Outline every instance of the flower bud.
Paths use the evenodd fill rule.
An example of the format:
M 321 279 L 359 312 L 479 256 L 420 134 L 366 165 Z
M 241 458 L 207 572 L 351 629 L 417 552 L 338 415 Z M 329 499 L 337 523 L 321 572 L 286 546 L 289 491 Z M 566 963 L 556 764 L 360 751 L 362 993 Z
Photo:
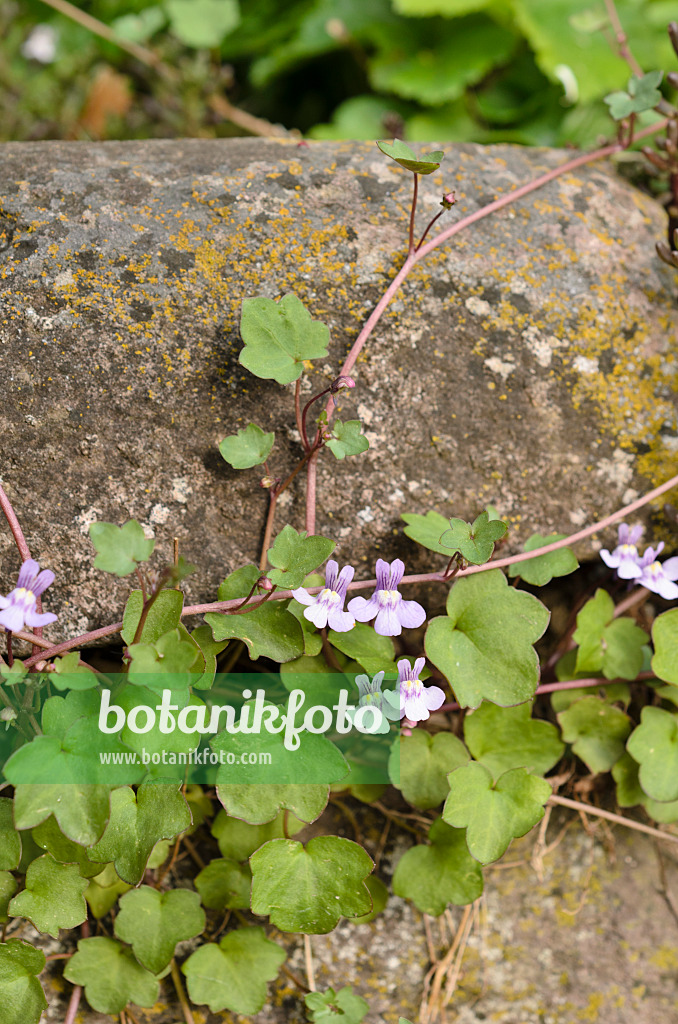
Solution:
M 11 707 L 3 707 L 0 711 L 0 720 L 8 723 L 15 720 L 18 716 L 16 710 Z
M 332 394 L 335 394 L 341 390 L 346 389 L 351 389 L 355 387 L 355 381 L 350 376 L 340 375 L 332 382 L 329 389 Z
M 270 489 L 275 483 L 274 479 L 270 476 L 264 476 L 260 481 L 260 486 L 265 489 Z
M 257 585 L 260 590 L 269 591 L 273 590 L 273 584 L 271 580 L 267 577 L 261 577 L 258 581 Z
M 446 210 L 451 209 L 456 202 L 456 195 L 454 189 L 444 194 L 441 201 L 440 205 Z
M 45 660 L 41 660 L 36 663 L 34 667 L 37 672 L 44 672 L 47 667 L 47 663 Z

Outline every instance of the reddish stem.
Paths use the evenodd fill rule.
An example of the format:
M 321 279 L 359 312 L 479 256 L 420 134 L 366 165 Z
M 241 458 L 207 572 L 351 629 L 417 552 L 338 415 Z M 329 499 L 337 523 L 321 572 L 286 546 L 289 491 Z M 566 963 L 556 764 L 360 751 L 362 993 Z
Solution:
M 414 180 L 413 195 L 411 207 L 409 227 L 409 246 L 408 251 L 411 255 L 415 251 L 414 234 L 415 215 L 418 193 L 418 174 L 414 172 Z

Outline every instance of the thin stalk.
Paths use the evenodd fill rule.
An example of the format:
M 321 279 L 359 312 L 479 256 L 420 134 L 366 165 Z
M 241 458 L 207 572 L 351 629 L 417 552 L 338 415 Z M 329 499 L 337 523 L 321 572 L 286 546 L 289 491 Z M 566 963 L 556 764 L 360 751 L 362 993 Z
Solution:
M 583 803 L 553 794 L 549 799 L 548 803 L 557 804 L 575 810 L 582 814 L 588 814 L 600 817 L 613 822 L 669 842 L 678 843 L 678 835 L 662 831 L 629 818 Z
M 269 504 L 259 565 L 260 571 L 265 571 L 267 564 L 267 556 L 270 545 L 274 525 L 276 506 L 278 494 L 274 488 L 271 488 L 269 496 Z
M 316 506 L 317 466 L 317 450 L 310 455 L 308 462 L 307 469 L 306 507 L 305 524 L 306 531 L 308 536 L 315 534 Z
M 171 975 L 175 990 L 181 1006 L 182 1013 L 184 1017 L 185 1024 L 195 1024 L 195 1020 L 192 1014 L 191 1008 L 186 996 L 176 960 L 173 958 L 171 962 Z
M 428 234 L 433 226 L 443 214 L 446 210 L 444 209 L 438 213 L 432 219 L 426 228 L 417 245 L 414 251 L 418 251 L 423 244 Z
M 11 668 L 14 662 L 12 646 L 12 630 L 6 630 L 6 638 L 7 652 L 8 666 Z
M 301 416 L 302 436 L 302 440 L 307 451 L 311 451 L 312 445 L 309 443 L 306 425 L 308 411 L 313 404 L 325 395 L 330 393 L 332 389 L 328 387 L 312 397 L 306 404 L 303 409 Z M 334 405 L 333 400 L 330 400 L 333 409 Z
M 415 215 L 418 193 L 418 181 L 419 175 L 414 172 L 414 182 L 409 227 L 409 246 L 408 251 L 410 255 L 415 251 L 414 234 Z
M 302 422 L 301 405 L 301 390 L 300 392 L 302 376 L 297 379 L 295 386 L 295 393 L 294 397 L 295 413 L 296 426 L 303 444 L 307 451 L 307 442 L 304 442 L 303 426 Z
M 604 0 L 607 14 L 614 33 L 620 57 L 626 62 L 633 74 L 639 77 L 643 77 L 644 71 L 633 55 L 628 43 L 628 39 L 622 25 L 615 5 L 614 0 Z
M 161 592 L 163 585 L 169 578 L 170 572 L 166 569 L 161 574 L 156 587 L 148 600 L 144 601 L 139 621 L 135 633 L 132 644 L 138 643 L 140 639 L 150 610 Z
M 145 605 L 147 598 L 146 589 L 144 579 L 138 565 L 137 564 L 135 571 L 140 587 L 142 595 L 142 601 Z

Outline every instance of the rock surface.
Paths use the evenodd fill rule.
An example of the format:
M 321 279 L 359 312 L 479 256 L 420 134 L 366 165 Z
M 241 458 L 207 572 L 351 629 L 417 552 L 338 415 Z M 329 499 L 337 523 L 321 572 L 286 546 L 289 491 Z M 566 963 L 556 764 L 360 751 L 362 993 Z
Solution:
M 117 619 L 128 586 L 93 570 L 87 527 L 95 518 L 121 523 L 134 516 L 156 535 L 161 556 L 169 558 L 176 535 L 183 555 L 200 566 L 187 585 L 189 600 L 211 600 L 223 575 L 257 556 L 266 504 L 256 470 L 233 472 L 218 455 L 217 442 L 251 420 L 277 435 L 271 470 L 284 476 L 301 455 L 292 420 L 292 389 L 251 377 L 238 365 L 241 299 L 294 291 L 331 330 L 330 357 L 316 366 L 304 394 L 327 385 L 402 257 L 411 184 L 408 175 L 367 144 L 242 140 L 108 143 L 32 143 L 3 146 L 0 192 L 0 475 L 22 521 L 33 555 L 58 573 L 46 606 L 61 613 L 48 635 L 56 640 Z M 673 473 L 678 433 L 675 275 L 656 258 L 653 245 L 666 232 L 662 209 L 603 165 L 568 174 L 460 235 L 415 270 L 383 318 L 357 366 L 357 388 L 341 401 L 343 418 L 362 417 L 372 448 L 363 456 L 338 462 L 328 453 L 320 465 L 318 530 L 338 540 L 338 557 L 358 565 L 378 555 L 405 555 L 412 570 L 438 565 L 401 535 L 399 514 L 435 508 L 448 515 L 474 516 L 490 501 L 514 524 L 512 547 L 536 530 L 568 532 L 607 513 Z M 441 173 L 421 181 L 420 225 L 436 212 L 443 187 L 456 189 L 459 200 L 447 223 L 564 161 L 564 153 L 515 147 L 453 146 Z M 13 585 L 18 561 L 6 529 L 0 532 L 0 591 Z M 303 529 L 302 477 L 281 503 L 279 519 Z

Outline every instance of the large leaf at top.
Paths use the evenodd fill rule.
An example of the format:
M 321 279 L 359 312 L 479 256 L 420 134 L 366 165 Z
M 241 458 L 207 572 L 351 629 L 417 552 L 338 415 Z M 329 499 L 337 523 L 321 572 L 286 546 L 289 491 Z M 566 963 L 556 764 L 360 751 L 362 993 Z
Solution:
M 619 677 L 626 679 L 635 679 L 643 664 L 643 647 L 649 640 L 648 634 L 627 617 L 614 618 L 615 605 L 609 594 L 604 589 L 598 589 L 594 597 L 587 601 L 577 616 L 577 628 L 572 637 L 579 646 L 574 671 L 595 673 L 601 671 L 606 678 L 611 679 Z
M 202 946 L 192 954 L 182 966 L 182 971 L 186 977 L 189 996 L 194 1003 L 208 1005 L 212 1013 L 219 1013 L 223 1010 L 245 1015 L 257 1014 L 266 1001 L 267 983 L 275 979 L 282 964 L 286 958 L 286 953 L 279 945 L 266 938 L 263 928 L 259 927 L 237 929 L 228 933 L 218 944 L 210 943 Z
M 652 637 L 655 651 L 652 661 L 652 670 L 665 682 L 678 685 L 678 608 L 674 608 L 656 617 L 652 626 Z
M 572 745 L 573 752 L 585 762 L 592 773 L 608 771 L 623 754 L 625 742 L 631 730 L 631 721 L 623 711 L 601 698 L 591 695 L 575 702 L 557 716 L 562 732 L 563 739 Z
M 426 106 L 439 106 L 459 98 L 467 87 L 481 81 L 491 68 L 506 61 L 516 46 L 516 35 L 482 14 L 471 14 L 453 22 L 414 20 L 404 28 L 402 24 L 376 26 L 372 34 L 377 44 L 376 54 L 369 62 L 369 80 L 376 91 L 393 93 L 403 98 L 416 100 Z
M 417 845 L 409 849 L 398 861 L 393 878 L 393 890 L 396 895 L 411 900 L 421 912 L 437 916 L 441 915 L 449 903 L 459 906 L 471 903 L 481 895 L 483 890 L 483 877 L 481 865 L 469 854 L 464 830 L 450 827 L 439 817 L 433 823 L 429 832 L 430 845 Z
M 64 978 L 74 984 L 84 986 L 86 999 L 93 1009 L 105 1014 L 118 1014 L 131 1002 L 143 1007 L 153 1006 L 157 1000 L 160 985 L 156 978 L 136 961 L 131 949 L 123 947 L 118 941 L 104 936 L 80 939 L 77 951 L 69 960 L 64 971 Z
M 146 539 L 143 529 L 137 521 L 131 520 L 121 527 L 111 523 L 100 522 L 92 523 L 89 528 L 90 538 L 98 553 L 94 561 L 95 568 L 123 577 L 134 571 L 138 564 L 149 559 L 153 551 L 155 543 L 154 539 Z
M 277 536 L 268 553 L 268 560 L 275 568 L 268 572 L 268 578 L 275 584 L 284 589 L 293 589 L 301 587 L 307 575 L 319 567 L 329 557 L 336 545 L 334 541 L 317 535 L 309 536 L 304 532 L 299 533 L 288 523 Z
M 240 11 L 238 0 L 165 0 L 164 8 L 169 18 L 171 31 L 186 46 L 204 49 L 219 47 L 225 37 L 236 28 L 240 20 Z
M 141 785 L 136 793 L 129 787 L 121 787 L 111 792 L 111 818 L 102 838 L 89 851 L 90 859 L 105 862 L 113 861 L 119 877 L 133 885 L 140 882 L 153 847 L 161 839 L 171 839 L 191 826 L 191 815 L 187 804 L 176 785 Z
M 332 931 L 341 916 L 356 917 L 371 912 L 372 900 L 364 881 L 375 865 L 364 849 L 352 841 L 335 836 L 317 836 L 305 845 L 293 840 L 271 840 L 250 857 L 253 878 L 251 906 L 253 913 L 270 917 L 271 923 L 284 931 L 320 934 Z
M 326 324 L 313 319 L 301 300 L 292 293 L 286 293 L 279 302 L 263 297 L 245 299 L 242 304 L 241 333 L 245 345 L 239 356 L 240 363 L 259 378 L 274 379 L 281 384 L 289 384 L 301 375 L 304 361 L 328 356 L 329 329 Z
M 527 703 L 514 707 L 500 708 L 493 704 L 483 703 L 479 708 L 464 718 L 464 736 L 466 744 L 474 759 L 484 764 L 492 773 L 495 779 L 510 769 L 523 767 L 540 776 L 549 770 L 560 760 L 565 748 L 554 725 L 548 722 L 532 718 L 532 703 Z
M 131 945 L 137 960 L 154 974 L 160 973 L 171 961 L 177 943 L 198 936 L 205 928 L 205 915 L 200 905 L 199 894 L 186 889 L 178 889 L 162 892 L 145 885 L 128 893 L 120 899 L 120 908 L 114 923 L 116 936 Z
M 470 854 L 483 865 L 497 860 L 502 856 L 512 839 L 526 834 L 543 816 L 543 806 L 551 795 L 551 787 L 546 780 L 529 774 L 524 768 L 511 769 L 493 783 L 491 772 L 481 764 L 472 762 L 455 770 L 449 778 L 450 792 L 443 810 L 443 819 L 454 828 L 467 828 L 466 840 Z
M 389 774 L 394 785 L 399 788 L 409 803 L 423 810 L 436 807 L 445 800 L 450 790 L 446 775 L 469 760 L 469 754 L 461 741 L 450 733 L 442 732 L 432 735 L 421 729 L 416 729 L 408 736 L 401 736 L 394 739 L 389 765 Z
M 105 785 L 39 784 L 20 784 L 15 787 L 14 808 L 15 821 L 19 829 L 28 829 L 38 825 L 54 814 L 62 832 L 73 841 L 88 846 L 97 841 L 104 830 L 110 814 L 110 787 Z
M 678 799 L 678 715 L 656 707 L 646 706 L 641 713 L 641 722 L 630 736 L 626 745 L 626 749 L 639 765 L 639 781 L 644 792 L 653 799 L 659 801 L 674 801 Z
M 87 909 L 83 894 L 88 885 L 88 880 L 82 877 L 77 866 L 58 863 L 49 853 L 33 861 L 27 869 L 25 890 L 14 897 L 9 906 L 9 916 L 28 918 L 38 930 L 58 938 L 60 928 L 71 929 L 82 923 L 87 918 Z
M 235 435 L 230 435 L 223 439 L 219 446 L 219 451 L 226 462 L 236 469 L 246 469 L 265 463 L 272 449 L 275 439 L 274 432 L 266 433 L 257 425 L 249 423 L 247 427 L 239 429 Z
M 431 173 L 439 168 L 444 156 L 443 151 L 435 151 L 419 159 L 412 149 L 402 141 L 396 138 L 392 143 L 382 142 L 377 143 L 380 150 L 395 161 L 406 170 L 425 175 Z
M 461 707 L 478 707 L 483 699 L 504 707 L 526 702 L 534 695 L 539 676 L 539 661 L 533 646 L 545 631 L 550 613 L 534 596 L 509 587 L 506 577 L 498 570 L 490 570 L 458 580 L 450 592 L 447 602 L 447 616 L 435 618 L 428 627 L 425 638 L 426 655 L 447 677 Z
M 508 567 L 508 576 L 513 577 L 520 577 L 528 584 L 536 586 L 543 586 L 550 582 L 553 578 L 567 575 L 576 570 L 579 564 L 573 552 L 567 546 L 522 562 L 516 563 Z M 524 543 L 524 551 L 527 552 L 538 549 L 565 538 L 566 534 L 558 534 L 542 535 L 536 532 Z
M 37 1024 L 47 1006 L 42 987 L 36 976 L 40 974 L 45 966 L 45 955 L 41 950 L 22 940 L 12 938 L 0 944 L 0 990 L 2 994 L 2 1024 Z

